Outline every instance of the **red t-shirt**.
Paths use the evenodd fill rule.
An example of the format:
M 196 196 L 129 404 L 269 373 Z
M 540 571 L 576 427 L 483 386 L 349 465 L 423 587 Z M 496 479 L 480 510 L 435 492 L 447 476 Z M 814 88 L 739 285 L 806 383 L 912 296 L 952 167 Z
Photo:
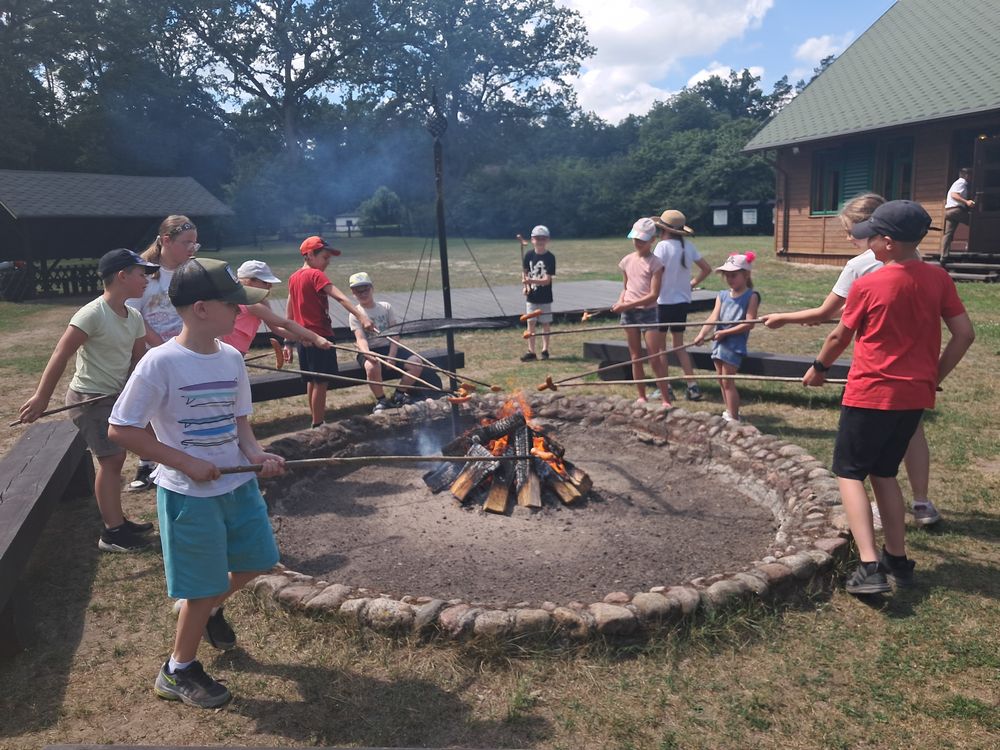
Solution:
M 919 261 L 908 261 L 901 263 L 892 263 L 855 281 L 849 292 L 842 317 L 843 324 L 856 332 L 853 360 L 842 402 L 847 406 L 884 410 L 928 409 L 934 407 L 941 342 L 941 321 L 966 312 L 953 281 L 944 269 Z
M 305 328 L 325 337 L 332 337 L 333 331 L 329 311 L 329 297 L 323 290 L 332 284 L 323 271 L 309 267 L 304 267 L 294 272 L 288 279 L 288 317 Z

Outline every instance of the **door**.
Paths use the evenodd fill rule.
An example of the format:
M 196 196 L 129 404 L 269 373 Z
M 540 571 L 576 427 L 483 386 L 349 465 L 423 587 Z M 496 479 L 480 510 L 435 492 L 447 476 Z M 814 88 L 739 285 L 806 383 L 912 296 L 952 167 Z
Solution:
M 1000 255 L 1000 136 L 980 135 L 975 141 L 973 165 L 972 196 L 976 204 L 970 215 L 968 250 L 973 253 Z

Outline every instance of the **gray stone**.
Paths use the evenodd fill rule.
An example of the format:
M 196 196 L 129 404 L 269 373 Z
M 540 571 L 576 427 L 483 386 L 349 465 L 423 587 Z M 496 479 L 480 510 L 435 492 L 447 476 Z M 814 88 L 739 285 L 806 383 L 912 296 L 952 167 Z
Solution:
M 831 566 L 833 562 L 833 557 L 828 553 L 820 549 L 813 548 L 804 551 L 804 553 L 810 556 L 816 564 L 818 569 L 823 570 Z
M 677 601 L 683 615 L 687 616 L 693 614 L 698 608 L 700 601 L 700 595 L 697 590 L 689 587 L 679 586 L 673 586 L 667 589 L 665 597 Z
M 568 637 L 577 640 L 584 640 L 589 638 L 593 625 L 593 618 L 580 611 L 567 607 L 557 607 L 552 613 L 552 617 L 558 630 Z
M 513 619 L 508 612 L 497 610 L 484 610 L 479 612 L 475 618 L 473 626 L 473 633 L 479 637 L 500 639 L 508 636 L 513 629 Z
M 464 603 L 444 608 L 438 616 L 438 622 L 443 632 L 453 637 L 459 637 L 468 633 L 472 627 L 479 611 Z
M 812 577 L 816 573 L 817 565 L 811 556 L 805 553 L 795 553 L 782 558 L 779 563 L 790 568 L 794 576 L 800 580 L 806 580 Z
M 358 624 L 362 623 L 362 617 L 364 610 L 370 599 L 368 598 L 356 598 L 352 599 L 348 599 L 342 603 L 339 609 L 339 613 L 347 620 Z
M 513 632 L 517 635 L 524 635 L 541 634 L 546 632 L 552 627 L 552 617 L 550 613 L 543 609 L 535 609 L 527 608 L 525 609 L 519 609 L 514 613 Z
M 660 593 L 649 592 L 636 594 L 631 601 L 640 622 L 647 623 L 663 622 L 677 618 L 680 614 L 681 609 L 679 600 L 666 597 Z
M 601 602 L 590 605 L 589 610 L 594 617 L 595 627 L 599 633 L 607 635 L 620 635 L 629 634 L 635 631 L 638 624 L 634 613 L 625 607 Z
M 734 574 L 734 579 L 742 582 L 757 596 L 763 598 L 767 598 L 770 592 L 766 577 L 744 572 Z
M 735 579 L 723 579 L 715 582 L 702 593 L 703 604 L 708 611 L 715 611 L 730 606 L 751 592 L 749 586 L 743 582 Z
M 784 589 L 788 587 L 793 583 L 795 578 L 791 569 L 779 562 L 765 562 L 764 564 L 757 567 L 756 570 L 763 574 L 766 578 L 769 585 L 772 589 Z
M 611 592 L 603 598 L 603 603 L 616 604 L 627 604 L 631 598 L 626 592 Z
M 252 584 L 252 591 L 259 596 L 273 596 L 278 593 L 281 589 L 291 584 L 291 581 L 283 575 L 277 574 L 272 575 L 266 575 L 257 577 Z
M 350 587 L 340 584 L 332 584 L 324 589 L 306 603 L 306 609 L 314 611 L 318 610 L 329 611 L 333 612 L 338 611 L 343 602 L 347 600 L 352 591 Z
M 814 544 L 815 548 L 819 549 L 837 559 L 841 559 L 846 558 L 849 548 L 848 539 L 841 537 L 826 537 L 815 540 Z
M 364 611 L 364 619 L 370 627 L 381 632 L 399 632 L 408 630 L 412 627 L 414 620 L 414 610 L 410 605 L 390 598 L 378 598 L 370 601 Z
M 309 600 L 316 596 L 321 590 L 312 585 L 307 584 L 293 583 L 293 584 L 282 588 L 276 595 L 277 600 L 284 605 L 291 608 L 297 608 L 305 606 Z
M 783 457 L 790 457 L 804 455 L 807 453 L 802 447 L 792 444 L 782 446 L 778 450 L 778 454 Z

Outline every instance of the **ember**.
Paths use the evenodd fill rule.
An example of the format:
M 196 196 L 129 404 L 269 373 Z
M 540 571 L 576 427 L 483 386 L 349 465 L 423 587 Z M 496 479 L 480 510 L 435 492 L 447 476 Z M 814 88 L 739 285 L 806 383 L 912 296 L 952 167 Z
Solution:
M 515 399 L 505 402 L 497 419 L 486 420 L 478 427 L 468 431 L 445 447 L 445 454 L 483 457 L 526 456 L 530 458 L 445 464 L 425 474 L 423 478 L 428 487 L 436 493 L 447 488 L 459 502 L 482 502 L 484 510 L 496 513 L 505 513 L 512 497 L 516 497 L 517 505 L 540 509 L 543 504 L 543 489 L 547 490 L 561 502 L 568 505 L 577 501 L 591 489 L 593 483 L 587 473 L 566 460 L 564 448 L 540 426 L 531 421 L 531 409 L 519 393 Z

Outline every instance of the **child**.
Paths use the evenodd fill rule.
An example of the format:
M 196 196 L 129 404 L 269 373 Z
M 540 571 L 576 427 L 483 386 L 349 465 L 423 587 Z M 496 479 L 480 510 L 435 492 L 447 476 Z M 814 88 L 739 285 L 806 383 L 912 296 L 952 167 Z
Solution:
M 661 325 L 659 332 L 665 335 L 669 329 L 672 339 L 672 344 L 682 369 L 687 378 L 686 399 L 697 402 L 703 397 L 694 377 L 693 365 L 686 349 L 680 348 L 684 342 L 685 326 L 663 324 L 686 322 L 692 296 L 692 289 L 698 286 L 711 272 L 711 268 L 699 253 L 694 244 L 686 239 L 694 234 L 693 230 L 687 226 L 684 214 L 676 210 L 667 210 L 653 220 L 658 229 L 657 237 L 662 238 L 652 252 L 664 265 L 663 281 L 658 299 L 658 321 Z M 692 279 L 691 262 L 699 268 L 699 274 Z M 664 372 L 669 373 L 664 355 Z M 669 398 L 673 400 L 672 389 L 668 387 Z
M 379 413 L 388 408 L 400 406 L 410 403 L 409 386 L 415 382 L 414 377 L 421 377 L 422 366 L 415 355 L 410 357 L 406 363 L 393 363 L 406 370 L 407 375 L 402 376 L 391 403 L 386 399 L 382 381 L 382 364 L 378 358 L 364 354 L 370 352 L 396 357 L 398 348 L 396 343 L 382 338 L 369 339 L 356 317 L 352 313 L 349 317 L 349 327 L 354 333 L 357 347 L 362 353 L 357 355 L 357 361 L 364 369 L 368 380 L 375 382 L 368 384 L 377 401 L 372 413 Z M 399 322 L 389 302 L 375 301 L 372 280 L 367 272 L 358 272 L 349 277 L 349 286 L 360 307 L 375 325 L 375 330 L 383 330 Z
M 839 216 L 850 243 L 862 252 L 847 262 L 832 290 L 819 307 L 788 313 L 779 313 L 762 316 L 762 323 L 770 329 L 778 329 L 788 323 L 815 325 L 835 317 L 842 308 L 852 285 L 859 278 L 884 266 L 867 246 L 867 240 L 857 240 L 850 234 L 853 226 L 868 219 L 876 208 L 886 202 L 882 196 L 870 193 L 859 196 L 846 203 Z M 937 523 L 941 518 L 939 511 L 928 498 L 930 456 L 928 443 L 921 421 L 903 458 L 913 497 L 913 515 L 915 524 L 923 526 Z M 881 528 L 881 520 L 876 506 L 872 506 L 875 529 Z
M 144 355 L 146 330 L 140 313 L 125 304 L 126 299 L 141 296 L 150 276 L 159 268 L 128 249 L 116 249 L 105 254 L 99 261 L 98 270 L 104 285 L 104 294 L 83 307 L 74 315 L 52 354 L 34 394 L 20 409 L 20 420 L 26 423 L 34 422 L 47 407 L 54 390 L 71 356 L 76 352 L 76 369 L 65 398 L 67 406 L 102 395 L 118 395 L 135 363 Z M 98 542 L 99 549 L 110 552 L 131 552 L 146 548 L 150 542 L 141 534 L 152 529 L 152 523 L 136 523 L 123 516 L 121 500 L 121 474 L 127 452 L 108 439 L 108 421 L 113 401 L 108 399 L 72 409 L 72 418 L 98 462 L 94 492 L 104 526 Z
M 663 263 L 651 253 L 656 235 L 656 226 L 652 219 L 644 218 L 636 221 L 627 237 L 633 241 L 634 252 L 625 256 L 618 264 L 623 274 L 623 290 L 610 311 L 621 313 L 621 325 L 638 327 L 626 327 L 626 333 L 632 368 L 633 380 L 645 380 L 645 372 L 642 362 L 634 361 L 643 357 L 643 337 L 649 354 L 653 355 L 661 351 L 661 339 L 655 327 L 657 314 L 656 301 L 659 296 L 663 274 Z M 666 368 L 662 357 L 653 356 L 650 361 L 657 379 L 666 378 Z M 657 381 L 663 407 L 671 408 L 666 381 Z M 636 385 L 639 394 L 636 404 L 643 405 L 647 403 L 645 384 L 640 382 Z
M 542 325 L 542 342 L 541 359 L 550 358 L 550 334 L 553 317 L 551 311 L 553 299 L 552 284 L 553 278 L 556 273 L 556 258 L 548 249 L 550 237 L 549 229 L 543 225 L 533 227 L 531 234 L 532 249 L 524 255 L 522 266 L 522 281 L 525 285 L 526 292 L 526 313 L 541 312 L 537 318 L 527 318 L 527 344 L 528 350 L 520 359 L 524 362 L 537 360 L 535 350 L 535 336 L 536 322 Z
M 262 321 L 275 333 L 287 340 L 300 341 L 321 349 L 331 349 L 332 345 L 328 340 L 275 313 L 266 302 L 260 302 L 250 306 L 241 305 L 232 333 L 222 337 L 222 341 L 232 346 L 245 355 L 249 349 Z M 237 271 L 237 278 L 242 285 L 269 291 L 273 284 L 282 282 L 264 261 L 251 260 L 243 263 Z
M 300 252 L 303 257 L 303 266 L 289 277 L 286 317 L 331 342 L 333 338 L 333 330 L 329 312 L 328 297 L 335 300 L 350 313 L 355 315 L 365 330 L 373 330 L 374 325 L 364 312 L 357 309 L 339 289 L 332 284 L 324 272 L 332 257 L 341 255 L 340 251 L 330 246 L 320 236 L 311 236 L 301 243 Z M 297 346 L 300 368 L 307 371 L 334 374 L 338 372 L 336 350 L 307 347 L 300 343 Z M 322 425 L 325 417 L 327 391 L 329 380 L 322 378 L 304 375 L 313 428 Z M 285 349 L 286 358 L 291 360 L 292 351 L 287 343 Z
M 172 215 L 161 221 L 156 239 L 147 248 L 142 255 L 145 260 L 160 266 L 159 270 L 153 274 L 148 285 L 140 298 L 128 300 L 128 304 L 141 312 L 146 328 L 146 343 L 148 348 L 157 347 L 180 332 L 182 323 L 169 299 L 168 289 L 174 272 L 200 249 L 196 227 L 187 216 Z M 153 486 L 150 476 L 156 465 L 145 457 L 141 456 L 135 477 L 128 487 L 130 492 L 145 491 Z
M 141 359 L 111 412 L 109 434 L 117 444 L 156 460 L 157 507 L 168 595 L 182 599 L 172 654 L 155 679 L 155 691 L 160 697 L 206 708 L 216 707 L 230 700 L 230 690 L 207 675 L 195 657 L 202 636 L 219 649 L 233 649 L 237 639 L 223 613 L 225 599 L 255 577 L 275 565 L 279 557 L 266 508 L 253 472 L 221 475 L 219 467 L 263 464 L 262 476 L 272 476 L 283 472 L 283 458 L 264 451 L 256 440 L 248 418 L 252 410 L 248 377 L 240 353 L 216 339 L 230 332 L 241 304 L 251 305 L 262 301 L 268 292 L 240 285 L 226 262 L 212 259 L 192 259 L 176 271 L 169 289 L 170 299 L 183 320 L 182 332 Z M 144 428 L 151 422 L 155 436 Z
M 851 236 L 865 240 L 885 268 L 858 279 L 851 287 L 840 323 L 829 335 L 815 361 L 802 380 L 804 385 L 821 385 L 832 362 L 856 339 L 852 363 L 843 397 L 833 462 L 848 522 L 859 553 L 860 565 L 847 581 L 846 590 L 854 595 L 890 591 L 890 581 L 898 586 L 912 586 L 915 563 L 905 555 L 904 505 L 897 477 L 898 467 L 925 409 L 934 407 L 936 387 L 958 363 L 975 338 L 972 324 L 946 271 L 920 261 L 916 245 L 925 235 L 932 220 L 920 205 L 911 201 L 892 201 L 879 206 L 867 220 L 854 225 Z M 870 477 L 886 536 L 881 554 L 876 550 L 871 509 L 863 481 Z M 942 353 L 940 327 L 942 318 L 952 337 Z
M 707 338 L 713 327 L 714 321 L 735 321 L 755 319 L 761 298 L 759 293 L 754 291 L 751 274 L 755 253 L 731 254 L 726 262 L 715 270 L 722 273 L 729 288 L 718 293 L 714 308 L 705 325 L 694 340 L 694 345 L 699 345 Z M 754 327 L 753 323 L 729 323 L 714 326 L 716 330 L 712 335 L 713 347 L 711 356 L 717 372 L 721 375 L 731 375 L 736 374 L 746 353 L 749 332 Z M 740 397 L 734 381 L 729 378 L 719 378 L 720 386 L 726 408 L 721 415 L 728 422 L 740 422 Z

